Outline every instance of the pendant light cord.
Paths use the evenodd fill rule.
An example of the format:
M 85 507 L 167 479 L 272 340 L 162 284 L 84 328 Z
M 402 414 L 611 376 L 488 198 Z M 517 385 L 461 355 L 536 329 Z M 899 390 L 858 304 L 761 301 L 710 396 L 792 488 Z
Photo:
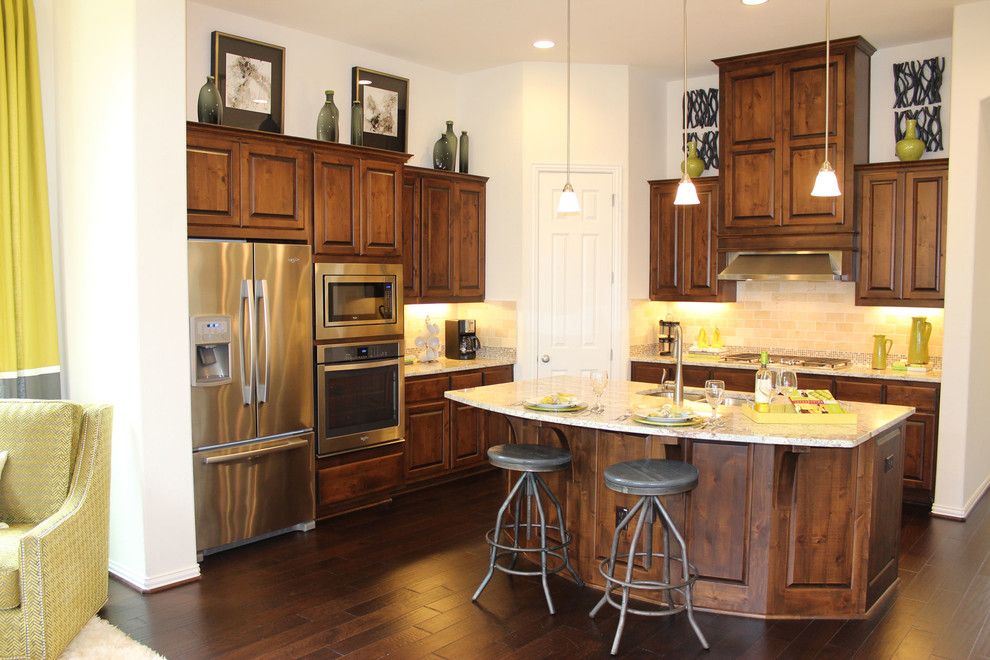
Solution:
M 571 74 L 571 0 L 566 0 L 566 55 L 567 59 L 566 66 L 566 165 L 566 182 L 569 183 L 570 165 L 570 138 L 571 116 L 570 98 Z
M 826 47 L 825 70 L 825 124 L 824 147 L 824 163 L 829 164 L 828 149 L 829 129 L 830 107 L 830 96 L 829 92 L 830 82 L 830 4 L 831 0 L 826 0 Z
M 687 0 L 683 0 L 683 10 L 682 14 L 683 28 L 682 42 L 683 51 L 682 55 L 683 65 L 682 92 L 682 119 L 683 123 L 682 142 L 682 161 L 683 173 L 685 178 L 690 178 L 687 169 L 687 148 L 686 150 L 688 124 L 687 119 L 687 91 L 686 87 L 687 75 Z

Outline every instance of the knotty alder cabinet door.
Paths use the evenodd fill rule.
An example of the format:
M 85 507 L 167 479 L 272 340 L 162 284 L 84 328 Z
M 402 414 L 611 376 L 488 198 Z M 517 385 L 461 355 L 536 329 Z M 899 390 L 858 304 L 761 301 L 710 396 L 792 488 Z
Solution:
M 725 246 L 767 248 L 770 244 L 746 242 L 745 238 L 799 236 L 814 237 L 820 250 L 822 234 L 852 235 L 856 232 L 852 198 L 853 164 L 868 160 L 869 98 L 869 59 L 875 48 L 859 37 L 833 41 L 830 62 L 829 159 L 837 174 L 844 195 L 838 198 L 816 198 L 809 195 L 824 156 L 824 46 L 816 44 L 716 60 L 720 73 L 720 153 L 723 212 L 719 219 L 719 236 Z M 837 247 L 852 247 L 833 237 Z M 792 248 L 801 246 L 790 244 L 777 247 Z
M 405 302 L 483 302 L 485 291 L 485 184 L 488 178 L 410 167 L 406 167 L 403 185 L 402 217 Z
M 705 177 L 694 180 L 701 204 L 696 206 L 674 206 L 673 202 L 679 180 L 650 181 L 650 300 L 665 301 L 735 301 L 735 282 L 718 282 L 719 261 L 716 240 L 716 232 L 719 202 L 719 177 Z
M 947 219 L 948 160 L 941 159 L 906 163 L 886 163 L 861 166 L 856 169 L 856 210 L 861 222 L 859 277 L 857 285 L 857 305 L 943 306 L 944 297 L 945 247 Z

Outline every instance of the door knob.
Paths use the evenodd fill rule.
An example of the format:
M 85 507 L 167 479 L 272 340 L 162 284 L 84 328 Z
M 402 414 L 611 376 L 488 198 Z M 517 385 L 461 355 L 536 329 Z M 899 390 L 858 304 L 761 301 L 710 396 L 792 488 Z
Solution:
M 550 356 L 547 354 L 543 354 L 540 359 L 542 363 L 548 363 L 550 360 Z

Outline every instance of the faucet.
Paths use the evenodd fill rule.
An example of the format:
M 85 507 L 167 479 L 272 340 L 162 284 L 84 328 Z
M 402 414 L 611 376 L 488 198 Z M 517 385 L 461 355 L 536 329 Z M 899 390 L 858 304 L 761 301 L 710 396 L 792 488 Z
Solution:
M 682 338 L 682 331 L 680 323 L 672 328 L 675 332 L 675 358 L 676 362 L 675 377 L 674 404 L 677 406 L 682 406 L 684 401 L 682 367 L 683 363 Z

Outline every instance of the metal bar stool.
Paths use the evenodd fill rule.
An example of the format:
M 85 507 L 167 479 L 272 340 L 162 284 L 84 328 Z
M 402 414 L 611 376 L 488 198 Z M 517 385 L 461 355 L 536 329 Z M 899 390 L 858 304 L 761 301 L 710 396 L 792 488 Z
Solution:
M 699 474 L 697 468 L 685 462 L 669 460 L 645 459 L 614 464 L 606 468 L 604 475 L 606 486 L 613 491 L 641 496 L 637 503 L 629 510 L 615 529 L 609 558 L 602 560 L 599 570 L 606 580 L 605 593 L 590 613 L 593 618 L 606 603 L 620 610 L 620 616 L 611 652 L 612 656 L 617 653 L 624 627 L 627 613 L 649 616 L 669 616 L 686 610 L 689 621 L 703 647 L 708 650 L 709 646 L 694 617 L 692 599 L 692 586 L 697 577 L 696 569 L 689 563 L 686 544 L 660 500 L 660 496 L 673 495 L 690 491 L 697 486 Z M 666 592 L 666 598 L 659 604 L 665 609 L 655 610 L 634 609 L 629 606 L 630 588 Z M 638 512 L 639 516 L 629 545 L 624 580 L 615 576 L 616 564 L 624 561 L 617 558 L 620 536 Z M 642 579 L 634 579 L 633 570 L 636 559 L 641 558 L 644 569 L 650 570 L 654 559 L 662 560 L 662 581 Z M 653 552 L 653 523 L 659 519 L 662 525 L 662 552 Z M 680 557 L 674 556 L 670 551 L 670 534 L 680 547 Z M 621 604 L 612 598 L 612 589 L 621 587 L 622 597 Z M 671 561 L 680 564 L 679 578 L 671 573 Z M 645 530 L 645 549 L 637 553 L 637 546 Z M 683 594 L 683 604 L 674 601 L 674 591 Z
M 555 612 L 547 581 L 548 576 L 567 569 L 579 586 L 585 585 L 570 564 L 568 549 L 572 536 L 565 528 L 561 504 L 539 473 L 565 470 L 571 463 L 570 451 L 550 446 L 529 444 L 503 444 L 489 448 L 488 455 L 491 464 L 502 469 L 523 472 L 500 507 L 494 528 L 485 535 L 491 549 L 490 560 L 487 573 L 471 599 L 476 601 L 490 581 L 496 569 L 508 574 L 526 576 L 540 576 L 550 614 Z M 540 494 L 542 490 L 556 510 L 560 541 L 548 540 L 546 516 Z M 540 569 L 529 571 L 514 569 L 519 554 L 540 552 Z M 512 542 L 501 537 L 509 530 L 503 523 L 504 516 L 514 501 L 514 514 Z M 539 546 L 524 545 L 519 532 L 524 529 L 526 542 L 531 542 L 534 526 L 539 528 Z M 559 566 L 548 568 L 549 555 L 561 560 Z M 524 498 L 526 511 L 525 522 L 521 521 L 520 510 Z M 533 522 L 531 514 L 534 502 L 539 522 Z M 512 556 L 508 564 L 499 563 L 499 559 Z

